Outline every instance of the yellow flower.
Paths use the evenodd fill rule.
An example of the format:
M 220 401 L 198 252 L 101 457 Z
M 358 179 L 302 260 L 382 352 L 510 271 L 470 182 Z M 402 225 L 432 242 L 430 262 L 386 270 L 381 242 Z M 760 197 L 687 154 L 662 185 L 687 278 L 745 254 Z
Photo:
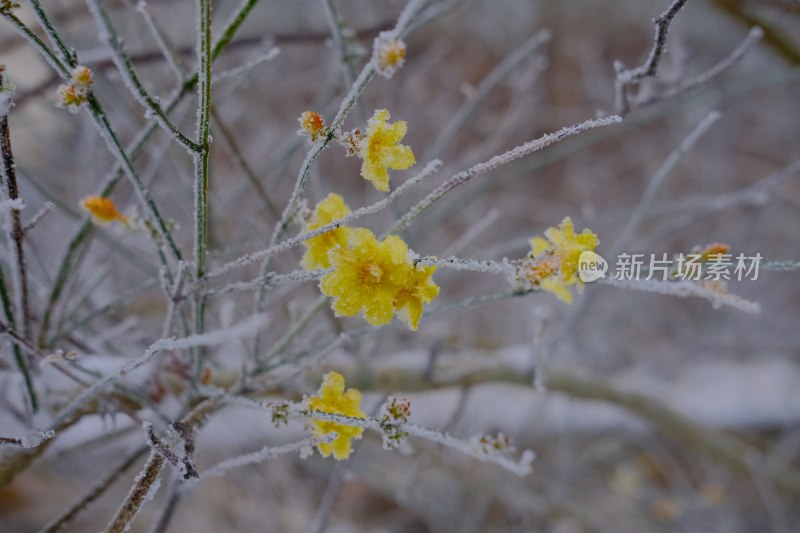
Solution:
M 401 170 L 407 169 L 415 163 L 415 156 L 409 147 L 399 143 L 407 132 L 407 122 L 401 121 L 391 124 L 386 122 L 390 117 L 388 110 L 383 109 L 376 111 L 369 121 L 365 139 L 361 146 L 360 156 L 363 160 L 361 175 L 375 186 L 379 190 L 385 192 L 389 190 L 389 178 L 388 169 Z
M 366 413 L 360 410 L 361 394 L 358 390 L 352 388 L 345 391 L 345 382 L 343 376 L 337 372 L 331 371 L 326 374 L 316 396 L 310 397 L 308 401 L 309 409 L 326 413 L 332 413 L 357 418 L 366 418 Z M 337 437 L 332 443 L 322 442 L 317 445 L 322 457 L 328 457 L 332 454 L 335 459 L 340 460 L 346 459 L 351 455 L 351 439 L 360 439 L 363 433 L 363 428 L 345 425 L 330 421 L 322 420 L 312 420 L 312 436 L 319 438 L 333 432 L 337 433 Z
M 99 224 L 104 225 L 117 221 L 123 224 L 127 224 L 128 220 L 126 216 L 119 212 L 116 206 L 112 200 L 108 198 L 97 196 L 87 196 L 80 202 L 83 209 L 92 215 L 94 222 Z
M 305 270 L 324 269 L 330 267 L 329 252 L 335 248 L 347 245 L 350 228 L 344 226 L 309 239 L 304 243 L 307 249 L 300 263 Z M 350 210 L 340 195 L 331 193 L 323 200 L 317 204 L 305 230 L 313 230 L 326 225 L 346 215 Z
M 710 262 L 721 261 L 723 255 L 730 254 L 730 246 L 726 244 L 716 242 L 718 243 L 713 243 L 706 246 L 700 250 L 700 261 L 705 262 Z
M 317 113 L 313 111 L 307 111 L 302 113 L 298 120 L 301 128 L 298 133 L 301 135 L 307 135 L 313 141 L 315 141 L 325 133 L 325 123 L 323 118 Z
M 71 83 L 69 84 L 61 84 L 58 88 L 58 98 L 57 107 L 65 108 L 72 113 L 77 113 L 82 105 L 86 104 L 88 101 L 88 95 L 86 90 Z
M 392 77 L 396 70 L 403 66 L 406 54 L 406 44 L 401 40 L 396 38 L 393 32 L 381 32 L 375 40 L 374 45 L 374 59 L 379 74 L 388 79 Z
M 400 318 L 407 323 L 411 330 L 416 331 L 423 312 L 423 304 L 431 302 L 438 294 L 441 289 L 432 281 L 432 276 L 436 269 L 435 265 L 428 267 L 412 267 L 409 272 L 406 285 L 396 296 L 394 304 Z
M 93 75 L 92 71 L 87 67 L 82 65 L 78 65 L 73 69 L 71 74 L 73 82 L 77 87 L 84 89 L 89 89 L 93 84 Z
M 337 316 L 353 316 L 361 312 L 368 323 L 374 326 L 386 325 L 393 319 L 395 308 L 394 303 L 397 296 L 406 286 L 411 266 L 408 261 L 408 248 L 405 242 L 397 236 L 387 237 L 384 241 L 378 242 L 374 234 L 366 228 L 355 228 L 350 231 L 349 246 L 335 248 L 328 254 L 334 270 L 323 277 L 320 283 L 322 293 L 335 298 L 332 306 Z
M 568 290 L 569 286 L 576 285 L 579 292 L 583 290 L 583 283 L 577 275 L 580 256 L 583 251 L 593 251 L 599 243 L 597 235 L 588 229 L 584 229 L 580 234 L 575 234 L 573 222 L 570 217 L 565 217 L 558 228 L 550 227 L 545 232 L 545 238 L 540 236 L 534 237 L 530 242 L 532 249 L 531 256 L 535 262 L 527 267 L 526 274 L 528 280 L 542 289 L 552 293 L 566 303 L 572 303 L 572 293 Z

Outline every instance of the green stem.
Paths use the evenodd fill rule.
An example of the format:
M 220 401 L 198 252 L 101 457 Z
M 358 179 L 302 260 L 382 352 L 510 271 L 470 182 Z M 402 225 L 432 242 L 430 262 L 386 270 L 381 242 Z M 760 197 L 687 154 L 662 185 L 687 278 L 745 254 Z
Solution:
M 199 33 L 197 54 L 200 64 L 198 71 L 198 95 L 199 105 L 197 126 L 196 143 L 202 149 L 194 157 L 195 168 L 194 199 L 195 214 L 194 221 L 194 245 L 195 279 L 202 279 L 206 270 L 208 235 L 208 196 L 209 174 L 209 135 L 211 111 L 211 65 L 212 61 L 211 48 L 211 0 L 198 0 Z M 204 311 L 205 303 L 203 293 L 198 293 L 195 297 L 195 334 L 201 334 L 204 330 Z M 202 372 L 203 362 L 203 350 L 198 349 L 195 376 L 199 377 Z
M 13 343 L 14 359 L 23 377 L 27 393 L 31 404 L 32 412 L 36 413 L 38 410 L 38 401 L 37 397 L 28 365 L 28 361 L 17 343 Z M 7 289 L 4 272 L 0 265 L 0 298 L 6 318 L 11 327 L 15 328 L 15 323 L 12 304 Z
M 142 84 L 128 56 L 124 51 L 123 42 L 117 33 L 115 28 L 107 11 L 100 0 L 90 0 L 90 8 L 98 24 L 102 28 L 107 43 L 112 51 L 112 58 L 118 69 L 136 98 L 146 107 L 150 110 L 157 123 L 172 135 L 174 139 L 191 152 L 200 152 L 202 147 L 187 137 L 173 124 L 160 105 L 147 91 Z

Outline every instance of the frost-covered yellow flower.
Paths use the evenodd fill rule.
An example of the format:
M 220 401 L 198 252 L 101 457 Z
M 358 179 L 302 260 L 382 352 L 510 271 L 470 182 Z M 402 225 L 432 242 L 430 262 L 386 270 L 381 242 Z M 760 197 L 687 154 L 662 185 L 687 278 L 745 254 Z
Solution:
M 317 113 L 313 111 L 307 111 L 302 113 L 298 119 L 300 126 L 299 134 L 308 136 L 313 141 L 315 141 L 325 133 L 325 123 L 323 118 Z
M 336 372 L 330 371 L 325 376 L 316 396 L 309 397 L 308 404 L 309 409 L 326 413 L 332 413 L 357 418 L 366 418 L 366 414 L 360 409 L 361 393 L 357 390 L 352 388 L 345 391 L 345 382 L 343 376 Z M 338 436 L 332 443 L 322 442 L 318 444 L 318 449 L 323 457 L 333 456 L 336 460 L 344 460 L 350 456 L 352 439 L 360 439 L 363 433 L 363 428 L 345 425 L 330 421 L 314 419 L 312 423 L 312 432 L 314 437 L 320 438 L 332 432 L 336 432 Z
M 87 66 L 79 65 L 73 69 L 71 74 L 74 85 L 83 89 L 89 89 L 93 84 L 93 73 Z
M 432 276 L 436 269 L 435 265 L 421 268 L 414 266 L 409 271 L 406 285 L 396 296 L 394 304 L 400 318 L 407 323 L 411 330 L 416 331 L 423 312 L 423 304 L 431 302 L 438 294 L 441 289 L 432 281 Z
M 64 108 L 73 113 L 77 113 L 80 109 L 80 107 L 88 102 L 88 94 L 86 90 L 71 83 L 69 84 L 61 84 L 58 88 L 57 92 L 58 96 L 57 107 Z
M 81 202 L 81 207 L 86 211 L 92 215 L 94 222 L 102 225 L 106 225 L 112 222 L 117 221 L 123 224 L 127 224 L 128 220 L 126 216 L 119 212 L 114 202 L 108 198 L 97 196 L 87 196 Z
M 381 32 L 375 40 L 373 56 L 376 63 L 377 70 L 380 75 L 388 79 L 392 77 L 396 70 L 403 66 L 406 54 L 406 44 L 401 40 L 395 37 L 394 32 Z
M 388 109 L 376 110 L 369 122 L 365 139 L 361 145 L 361 150 L 359 155 L 363 160 L 361 171 L 361 176 L 372 182 L 378 190 L 386 192 L 389 188 L 389 178 L 388 169 L 401 170 L 407 169 L 416 162 L 413 152 L 409 147 L 399 143 L 407 132 L 407 122 L 399 121 L 392 124 L 386 122 L 390 117 Z
M 353 316 L 361 312 L 368 323 L 375 326 L 387 325 L 393 318 L 395 310 L 395 299 L 406 286 L 411 266 L 408 260 L 408 247 L 402 239 L 396 236 L 391 236 L 379 242 L 370 230 L 362 228 L 355 228 L 350 231 L 348 246 L 335 248 L 328 254 L 334 270 L 323 277 L 320 283 L 320 288 L 323 293 L 334 298 L 332 307 L 337 316 Z
M 575 234 L 573 222 L 570 217 L 565 217 L 558 228 L 550 227 L 545 232 L 545 237 L 537 236 L 530 240 L 532 250 L 531 255 L 534 261 L 527 269 L 526 273 L 527 279 L 542 289 L 552 293 L 566 303 L 572 303 L 572 294 L 567 287 L 575 285 L 580 293 L 583 288 L 583 283 L 577 275 L 580 256 L 583 251 L 593 251 L 599 243 L 598 236 L 589 229 L 585 229 L 579 234 Z
M 304 243 L 307 249 L 300 263 L 305 270 L 324 269 L 330 267 L 329 252 L 335 248 L 347 245 L 350 228 L 344 226 L 309 239 Z M 323 200 L 317 204 L 307 225 L 306 230 L 313 230 L 326 225 L 346 215 L 350 210 L 340 195 L 331 193 Z

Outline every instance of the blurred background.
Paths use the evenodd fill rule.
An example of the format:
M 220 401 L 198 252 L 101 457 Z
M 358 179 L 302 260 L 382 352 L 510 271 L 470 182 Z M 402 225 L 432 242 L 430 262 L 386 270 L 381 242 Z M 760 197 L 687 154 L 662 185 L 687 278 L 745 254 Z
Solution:
M 756 316 L 709 302 L 607 287 L 589 287 L 571 306 L 540 293 L 426 316 L 416 334 L 397 323 L 352 340 L 323 361 L 294 359 L 363 322 L 322 313 L 287 349 L 283 365 L 256 382 L 266 397 L 298 398 L 315 391 L 325 370 L 336 369 L 364 393 L 364 411 L 375 411 L 388 394 L 411 398 L 413 421 L 463 437 L 500 431 L 537 453 L 532 475 L 522 478 L 413 438 L 403 450 L 384 451 L 377 435 L 367 433 L 348 462 L 286 456 L 232 472 L 178 498 L 171 498 L 179 477 L 169 468 L 153 501 L 144 506 L 131 531 L 150 531 L 171 501 L 176 506 L 166 531 L 782 531 L 796 531 L 800 522 L 800 285 L 796 271 L 761 271 L 756 281 L 730 282 L 727 290 L 762 305 Z M 417 253 L 482 259 L 521 258 L 529 251 L 528 239 L 569 216 L 600 236 L 599 254 L 609 253 L 659 167 L 708 113 L 716 109 L 722 116 L 671 171 L 625 250 L 672 255 L 714 242 L 773 261 L 800 260 L 800 68 L 800 2 L 792 0 L 690 0 L 673 22 L 658 77 L 642 84 L 642 101 L 657 100 L 633 109 L 621 124 L 587 132 L 479 177 L 453 191 L 413 223 L 404 236 Z M 542 134 L 613 111 L 615 60 L 631 67 L 641 64 L 653 43 L 653 19 L 668 7 L 666 0 L 567 1 L 431 0 L 431 18 L 408 35 L 406 64 L 391 80 L 373 80 L 345 125 L 362 128 L 375 109 L 389 108 L 393 120 L 405 120 L 418 166 L 392 174 L 394 187 L 433 158 L 443 159 L 443 169 L 389 208 L 360 222 L 379 232 L 448 176 Z M 319 0 L 260 1 L 213 69 L 218 74 L 250 63 L 277 46 L 275 58 L 214 83 L 210 193 L 210 262 L 212 267 L 265 247 L 309 146 L 297 133 L 299 113 L 311 109 L 331 118 L 348 89 L 346 68 L 359 72 L 379 31 L 392 28 L 404 1 L 333 0 L 345 35 L 346 69 Z M 41 314 L 65 247 L 81 222 L 80 198 L 98 192 L 114 162 L 87 113 L 71 114 L 55 107 L 58 77 L 5 20 L 0 27 L 0 57 L 17 89 L 9 119 L 16 162 L 28 216 L 50 200 L 56 207 L 27 240 L 35 314 Z M 95 230 L 56 312 L 51 350 L 75 351 L 87 367 L 109 372 L 160 337 L 166 304 L 155 278 L 159 265 L 147 236 L 114 226 Z M 61 433 L 36 462 L 0 492 L 0 531 L 37 531 L 144 441 L 140 423 L 124 414 L 100 410 Z M 144 111 L 125 88 L 82 1 L 50 0 L 45 7 L 83 63 L 93 68 L 96 94 L 126 145 L 146 123 Z M 186 253 L 192 249 L 192 161 L 159 129 L 135 163 Z M 305 435 L 301 425 L 275 430 L 265 414 L 232 408 L 209 420 L 197 437 L 198 467 Z M 146 89 L 165 99 L 179 83 L 131 2 L 109 0 L 106 4 Z M 352 209 L 383 197 L 359 176 L 360 161 L 333 145 L 313 167 L 306 195 L 311 207 L 331 191 L 343 195 Z M 195 4 L 157 0 L 146 5 L 188 70 L 194 66 Z M 319 295 L 315 282 L 275 289 L 268 294 L 266 344 L 274 343 Z M 491 274 L 439 271 L 440 305 L 508 290 L 508 280 Z M 144 455 L 65 531 L 96 531 L 109 522 L 144 460 Z M 178 356 L 130 379 L 169 413 L 177 412 Z M 15 434 L 22 388 L 6 344 L 0 356 L 0 434 Z M 756 25 L 765 32 L 739 62 L 697 89 L 660 102 L 657 97 L 728 58 Z M 211 381 L 218 386 L 236 385 L 249 355 L 246 342 L 211 351 Z M 252 314 L 252 293 L 212 299 L 208 313 L 209 330 Z M 45 368 L 38 379 L 48 407 L 36 418 L 43 427 L 75 391 Z M 196 97 L 190 94 L 170 116 L 183 131 L 194 129 Z M 112 196 L 121 209 L 135 210 L 136 194 L 124 180 Z M 214 29 L 222 28 L 237 3 L 225 0 L 213 3 Z M 302 250 L 295 249 L 274 261 L 279 272 L 295 270 Z M 258 275 L 258 265 L 236 271 L 224 281 L 250 280 Z M 528 41 L 545 28 L 553 37 L 536 48 Z M 28 4 L 18 14 L 38 30 Z M 108 310 L 103 306 L 140 287 Z

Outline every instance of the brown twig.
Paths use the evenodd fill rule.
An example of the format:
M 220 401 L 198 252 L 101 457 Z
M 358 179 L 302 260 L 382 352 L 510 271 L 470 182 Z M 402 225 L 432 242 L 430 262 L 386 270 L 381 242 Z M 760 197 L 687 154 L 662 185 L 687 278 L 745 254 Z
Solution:
M 143 446 L 133 451 L 120 463 L 94 485 L 83 495 L 65 510 L 57 517 L 51 521 L 40 530 L 40 533 L 53 533 L 62 529 L 71 522 L 92 503 L 102 496 L 106 491 L 124 472 L 130 468 L 139 457 L 147 451 L 147 448 Z
M 14 207 L 10 208 L 11 218 L 10 238 L 13 242 L 14 259 L 15 263 L 13 271 L 15 279 L 15 302 L 18 307 L 18 321 L 21 325 L 24 337 L 28 340 L 32 339 L 31 318 L 29 303 L 27 272 L 24 249 L 24 240 L 25 236 L 20 209 Z M 20 196 L 10 138 L 10 132 L 7 115 L 3 115 L 0 119 L 0 149 L 3 161 L 3 171 L 6 183 L 8 199 L 12 201 L 18 200 Z M 3 70 L 0 68 L 0 86 L 3 82 Z
M 23 444 L 22 440 L 18 438 L 0 437 L 0 444 L 12 445 L 21 447 L 24 445 Z
M 620 115 L 626 114 L 630 111 L 629 90 L 632 86 L 640 83 L 644 79 L 657 76 L 659 64 L 665 50 L 670 26 L 677 13 L 683 8 L 688 0 L 674 0 L 667 10 L 657 17 L 654 21 L 656 27 L 653 45 L 644 63 L 638 67 L 627 70 L 621 62 L 616 62 L 615 98 L 614 113 Z
M 108 533 L 120 533 L 127 530 L 132 521 L 145 501 L 152 497 L 152 493 L 157 486 L 160 473 L 164 465 L 165 460 L 163 456 L 154 450 L 150 455 L 143 470 L 137 477 L 128 495 L 104 531 Z

